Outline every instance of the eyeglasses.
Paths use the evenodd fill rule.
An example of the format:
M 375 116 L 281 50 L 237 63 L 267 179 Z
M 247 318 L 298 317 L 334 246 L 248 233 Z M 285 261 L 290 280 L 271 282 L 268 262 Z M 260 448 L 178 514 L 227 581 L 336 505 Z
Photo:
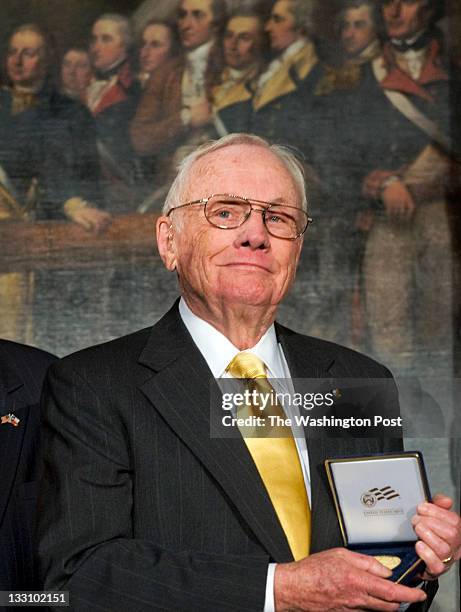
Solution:
M 234 229 L 240 227 L 250 216 L 252 211 L 261 212 L 263 222 L 269 234 L 275 237 L 288 240 L 295 240 L 302 235 L 313 220 L 305 211 L 297 207 L 257 200 L 229 194 L 215 194 L 198 200 L 191 201 L 171 209 L 167 212 L 167 217 L 175 210 L 194 205 L 204 205 L 204 213 L 208 222 L 215 227 L 222 229 Z M 253 207 L 255 205 L 261 206 L 261 209 Z

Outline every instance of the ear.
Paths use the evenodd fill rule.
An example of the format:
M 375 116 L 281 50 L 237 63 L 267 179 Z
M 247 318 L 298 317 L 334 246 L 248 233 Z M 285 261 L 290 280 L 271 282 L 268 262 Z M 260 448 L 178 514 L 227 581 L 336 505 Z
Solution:
M 157 245 L 160 256 L 166 268 L 171 271 L 176 270 L 176 252 L 174 238 L 174 230 L 169 217 L 163 216 L 158 218 L 156 225 L 156 229 Z

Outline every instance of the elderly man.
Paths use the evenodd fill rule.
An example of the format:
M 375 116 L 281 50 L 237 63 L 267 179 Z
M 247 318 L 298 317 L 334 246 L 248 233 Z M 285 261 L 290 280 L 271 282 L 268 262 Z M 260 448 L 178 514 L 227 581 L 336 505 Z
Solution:
M 225 67 L 221 74 L 220 81 L 212 90 L 211 94 L 214 113 L 218 116 L 217 123 L 218 130 L 224 133 L 237 132 L 241 131 L 248 113 L 241 114 L 242 102 L 251 100 L 252 94 L 250 84 L 260 73 L 263 65 L 264 35 L 263 28 L 264 24 L 259 12 L 253 7 L 242 7 L 235 10 L 230 16 L 225 28 L 223 39 L 223 44 Z
M 115 13 L 107 13 L 99 17 L 92 27 L 90 52 L 95 78 L 86 90 L 86 103 L 95 120 L 98 138 L 97 143 L 104 183 L 104 193 L 107 206 L 118 213 L 132 209 L 135 194 L 136 156 L 131 147 L 128 132 L 129 123 L 135 111 L 139 96 L 140 86 L 132 71 L 129 59 L 129 54 L 133 43 L 129 19 Z
M 177 24 L 184 56 L 173 58 L 157 70 L 146 85 L 130 129 L 132 144 L 137 153 L 144 157 L 157 156 L 157 168 L 156 172 L 160 185 L 171 185 L 175 165 L 190 148 L 208 139 L 215 134 L 209 100 L 209 91 L 213 81 L 221 71 L 220 56 L 216 42 L 216 38 L 221 32 L 226 16 L 226 0 L 182 0 L 179 5 L 177 16 Z
M 293 155 L 254 136 L 235 134 L 197 150 L 184 160 L 157 224 L 158 247 L 166 268 L 177 274 L 182 298 L 154 327 L 68 357 L 50 372 L 44 399 L 44 477 L 40 513 L 40 555 L 47 588 L 69 590 L 74 611 L 89 608 L 151 610 L 337 610 L 354 609 L 397 610 L 396 602 L 425 602 L 425 592 L 386 581 L 389 572 L 375 559 L 340 548 L 341 538 L 323 467 L 325 457 L 399 449 L 399 440 L 295 439 L 290 428 L 284 438 L 256 439 L 257 445 L 239 435 L 232 439 L 210 436 L 210 417 L 218 408 L 214 403 L 220 378 L 258 378 L 263 385 L 273 378 L 356 376 L 377 377 L 390 376 L 386 369 L 362 355 L 336 345 L 303 336 L 274 323 L 278 307 L 293 282 L 308 221 L 303 175 Z M 431 504 L 423 504 L 414 520 L 420 541 L 416 549 L 427 564 L 427 578 L 443 574 L 461 554 L 461 519 L 449 509 L 452 501 L 442 495 Z M 274 482 L 266 467 L 283 477 Z

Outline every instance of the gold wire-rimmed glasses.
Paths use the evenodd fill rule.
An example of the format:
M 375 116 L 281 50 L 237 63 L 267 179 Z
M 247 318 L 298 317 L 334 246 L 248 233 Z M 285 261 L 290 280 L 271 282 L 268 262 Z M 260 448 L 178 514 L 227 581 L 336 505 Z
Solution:
M 175 210 L 195 205 L 203 205 L 206 219 L 213 226 L 222 229 L 235 229 L 241 226 L 250 216 L 253 210 L 261 213 L 263 222 L 269 234 L 275 237 L 287 240 L 295 240 L 304 234 L 308 226 L 313 220 L 305 211 L 300 208 L 279 203 L 268 202 L 231 194 L 214 194 L 197 200 L 191 201 L 170 209 L 167 213 L 167 217 Z M 255 205 L 261 208 L 254 208 Z

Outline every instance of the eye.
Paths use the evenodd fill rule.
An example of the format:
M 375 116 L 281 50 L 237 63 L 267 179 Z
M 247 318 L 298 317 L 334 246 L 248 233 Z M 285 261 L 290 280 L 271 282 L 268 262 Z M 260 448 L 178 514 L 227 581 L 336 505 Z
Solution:
M 275 224 L 286 224 L 293 220 L 293 219 L 286 214 L 282 212 L 276 212 L 269 210 L 266 214 L 266 223 Z

